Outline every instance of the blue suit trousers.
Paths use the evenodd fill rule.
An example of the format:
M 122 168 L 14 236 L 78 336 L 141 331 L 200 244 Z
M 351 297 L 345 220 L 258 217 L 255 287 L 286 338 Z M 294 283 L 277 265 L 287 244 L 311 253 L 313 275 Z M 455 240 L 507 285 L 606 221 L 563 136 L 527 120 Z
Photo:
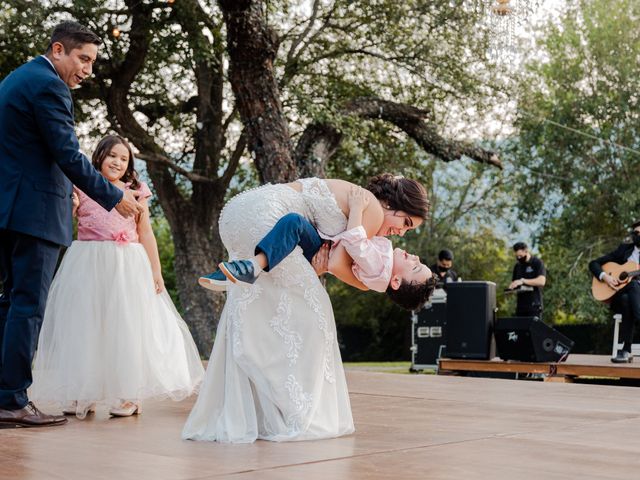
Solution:
M 25 234 L 0 228 L 0 273 L 2 281 L 3 291 L 0 297 L 0 408 L 12 410 L 24 408 L 28 403 L 27 388 L 32 384 L 32 375 L 31 368 L 41 326 L 49 289 L 54 273 L 60 249 L 58 244 Z

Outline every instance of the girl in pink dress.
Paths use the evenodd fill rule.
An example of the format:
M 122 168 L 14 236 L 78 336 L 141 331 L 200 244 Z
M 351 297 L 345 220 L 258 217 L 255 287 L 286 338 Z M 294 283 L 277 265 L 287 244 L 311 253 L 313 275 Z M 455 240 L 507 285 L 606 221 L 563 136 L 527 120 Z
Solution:
M 109 135 L 101 140 L 92 158 L 95 168 L 117 187 L 139 191 L 138 201 L 144 206 L 144 213 L 137 219 L 125 219 L 114 210 L 107 212 L 77 188 L 73 195 L 74 213 L 78 218 L 78 238 L 67 251 L 51 286 L 34 364 L 34 380 L 31 395 L 41 401 L 55 402 L 63 406 L 64 412 L 83 418 L 99 404 L 106 404 L 113 416 L 128 416 L 140 412 L 140 400 L 153 397 L 168 397 L 178 401 L 194 393 L 203 376 L 203 369 L 197 349 L 186 325 L 177 312 L 164 287 L 156 241 L 151 227 L 147 200 L 152 195 L 146 184 L 138 180 L 134 169 L 132 152 L 127 142 L 119 136 Z

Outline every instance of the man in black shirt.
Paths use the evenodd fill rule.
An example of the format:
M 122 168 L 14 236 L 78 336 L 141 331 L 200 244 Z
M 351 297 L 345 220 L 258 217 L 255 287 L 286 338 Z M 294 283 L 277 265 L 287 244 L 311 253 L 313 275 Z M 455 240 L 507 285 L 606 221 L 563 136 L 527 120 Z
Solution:
M 436 280 L 439 285 L 458 281 L 458 274 L 452 269 L 453 263 L 453 254 L 449 249 L 444 249 L 439 252 L 437 263 L 430 267 L 431 271 L 436 275 Z
M 512 281 L 508 288 L 512 290 L 522 289 L 517 291 L 517 303 L 515 316 L 537 316 L 541 321 L 543 312 L 542 290 L 546 282 L 546 270 L 542 261 L 538 258 L 531 255 L 525 242 L 517 242 L 513 246 L 517 262 L 513 270 Z
M 620 337 L 623 342 L 623 349 L 619 350 L 615 357 L 610 360 L 615 363 L 625 363 L 632 362 L 631 348 L 634 330 L 634 323 L 640 320 L 640 284 L 636 277 L 612 297 L 610 305 L 613 311 L 622 315 L 622 321 L 620 331 Z M 589 263 L 589 268 L 593 276 L 606 283 L 614 289 L 618 288 L 618 280 L 603 271 L 602 266 L 611 261 L 622 265 L 628 261 L 640 263 L 640 221 L 631 225 L 631 235 L 632 243 L 621 243 L 616 250 L 594 260 Z

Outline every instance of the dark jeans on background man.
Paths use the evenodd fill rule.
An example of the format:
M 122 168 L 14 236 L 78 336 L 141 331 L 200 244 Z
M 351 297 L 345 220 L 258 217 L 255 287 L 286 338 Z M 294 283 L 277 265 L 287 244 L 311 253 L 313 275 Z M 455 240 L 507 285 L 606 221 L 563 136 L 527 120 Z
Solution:
M 272 229 L 257 245 L 255 250 L 255 254 L 264 253 L 267 258 L 268 266 L 263 270 L 268 271 L 276 266 L 294 250 L 296 246 L 300 246 L 306 259 L 310 262 L 322 245 L 323 241 L 311 223 L 301 215 L 295 213 L 291 213 L 282 217 L 275 225 Z
M 28 235 L 0 228 L 0 273 L 2 280 L 3 292 L 0 298 L 0 409 L 16 410 L 24 407 L 28 404 L 27 389 L 32 383 L 32 362 L 44 313 L 48 293 L 54 272 L 60 249 L 57 244 Z
M 632 281 L 612 297 L 611 308 L 615 313 L 620 313 L 622 316 L 619 339 L 624 343 L 623 349 L 630 352 L 634 333 L 634 325 L 636 321 L 640 321 L 640 284 L 636 280 Z

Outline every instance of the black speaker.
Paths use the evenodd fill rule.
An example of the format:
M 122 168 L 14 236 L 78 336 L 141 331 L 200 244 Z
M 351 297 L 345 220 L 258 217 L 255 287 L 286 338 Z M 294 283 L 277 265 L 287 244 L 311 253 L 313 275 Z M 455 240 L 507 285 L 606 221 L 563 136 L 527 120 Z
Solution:
M 527 362 L 554 362 L 565 360 L 574 344 L 572 340 L 545 324 L 536 317 L 512 317 L 510 318 L 499 318 L 496 323 L 495 330 L 495 337 L 499 356 L 504 360 L 517 360 Z
M 447 329 L 446 356 L 450 358 L 475 359 L 488 359 L 493 357 L 492 327 L 495 319 L 496 305 L 496 286 L 494 282 L 476 281 L 467 281 L 465 282 L 452 282 L 447 284 Z
M 441 299 L 433 298 L 431 302 L 427 303 L 424 308 L 419 311 L 412 313 L 412 369 L 422 369 L 428 367 L 433 367 L 437 365 L 437 359 L 444 353 L 446 342 L 446 297 Z

